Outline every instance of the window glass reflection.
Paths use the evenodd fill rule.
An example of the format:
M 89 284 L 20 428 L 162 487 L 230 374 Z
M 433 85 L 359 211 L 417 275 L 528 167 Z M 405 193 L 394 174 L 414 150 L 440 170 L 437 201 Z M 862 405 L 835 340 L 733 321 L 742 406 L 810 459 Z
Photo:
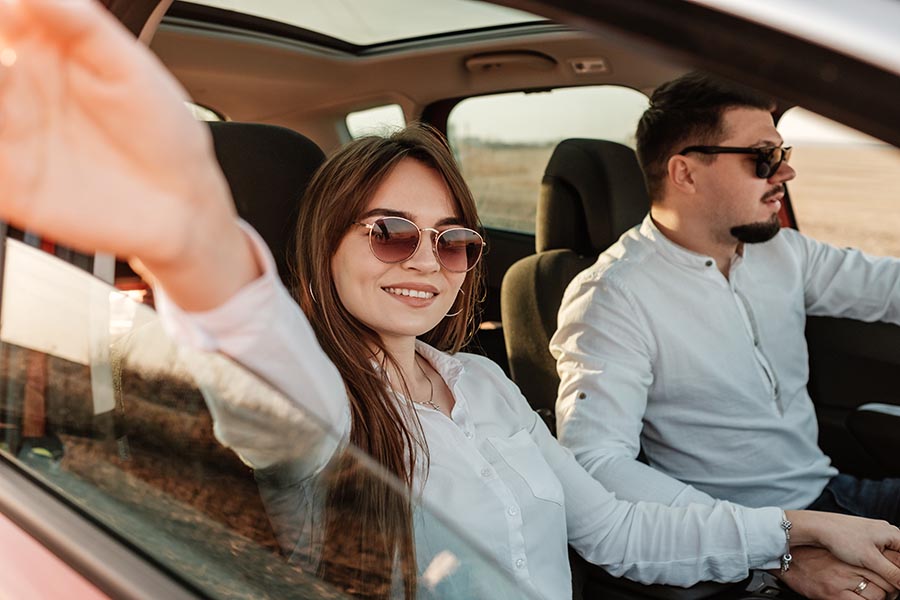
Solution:
M 362 510 L 376 485 L 392 491 L 396 502 L 410 504 L 413 510 L 417 598 L 517 598 L 528 597 L 432 511 L 403 495 L 403 486 L 262 381 L 224 357 L 172 346 L 150 308 L 53 256 L 12 240 L 8 242 L 0 337 L 0 450 L 74 505 L 184 581 L 217 598 L 286 598 L 403 597 L 393 559 Z M 247 464 L 259 464 L 248 449 L 240 456 L 220 442 L 224 438 L 237 447 L 262 449 L 271 462 L 254 471 Z

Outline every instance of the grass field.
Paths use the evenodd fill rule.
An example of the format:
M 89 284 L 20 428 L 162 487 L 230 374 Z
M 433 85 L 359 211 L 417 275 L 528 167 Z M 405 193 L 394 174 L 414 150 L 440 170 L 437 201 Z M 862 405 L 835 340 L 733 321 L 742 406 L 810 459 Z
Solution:
M 462 144 L 457 146 L 457 155 L 465 178 L 471 188 L 477 202 L 480 216 L 485 224 L 493 227 L 533 233 L 537 200 L 540 194 L 540 184 L 544 169 L 554 149 L 554 145 L 526 146 L 495 146 Z
M 798 170 L 798 178 L 788 184 L 800 230 L 813 237 L 840 246 L 852 246 L 873 254 L 900 256 L 900 150 L 887 146 L 857 145 L 853 146 L 797 146 L 790 162 Z M 543 171 L 552 153 L 553 145 L 528 146 L 468 144 L 456 144 L 457 152 L 465 176 L 475 195 L 483 222 L 494 227 L 532 232 Z
M 796 149 L 792 161 L 799 174 L 789 186 L 799 229 L 810 236 L 840 246 L 852 246 L 873 254 L 900 256 L 900 150 L 888 147 L 861 146 L 809 147 Z

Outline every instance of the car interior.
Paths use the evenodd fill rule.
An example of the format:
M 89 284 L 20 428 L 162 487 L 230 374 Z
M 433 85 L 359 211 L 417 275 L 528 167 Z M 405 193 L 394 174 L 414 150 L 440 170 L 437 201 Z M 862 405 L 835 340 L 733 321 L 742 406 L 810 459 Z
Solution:
M 454 132 L 454 110 L 468 100 L 507 94 L 535 97 L 570 88 L 617 87 L 649 95 L 656 86 L 695 68 L 695 63 L 612 30 L 583 30 L 519 11 L 503 20 L 408 35 L 378 32 L 375 20 L 362 23 L 373 35 L 362 42 L 301 25 L 315 10 L 283 21 L 229 1 L 106 0 L 105 4 L 168 68 L 187 90 L 195 109 L 208 121 L 216 153 L 232 191 L 238 214 L 259 231 L 275 256 L 282 280 L 292 287 L 293 226 L 304 187 L 326 155 L 354 137 L 347 116 L 386 106 L 398 106 L 404 122 L 425 121 L 445 133 L 458 156 L 466 151 L 454 142 L 477 137 L 478 131 Z M 541 141 L 541 164 L 528 174 L 531 180 L 519 199 L 531 225 L 516 230 L 485 220 L 487 278 L 479 329 L 466 350 L 485 354 L 503 367 L 553 432 L 557 374 L 547 347 L 567 282 L 646 215 L 649 202 L 634 152 L 627 140 L 585 136 Z M 17 401 L 0 405 L 7 451 L 59 462 L 64 453 L 95 452 L 78 434 L 103 429 L 105 448 L 118 455 L 125 477 L 142 479 L 150 492 L 170 478 L 199 478 L 191 491 L 170 492 L 220 526 L 273 553 L 278 546 L 261 505 L 228 505 L 228 491 L 255 485 L 250 470 L 218 446 L 198 393 L 181 407 L 161 402 L 117 402 L 103 417 L 63 405 L 71 390 L 52 385 L 55 372 L 78 370 L 81 381 L 96 381 L 99 374 L 44 355 L 16 348 L 4 337 L 3 372 L 16 374 Z M 900 416 L 896 377 L 900 363 L 900 329 L 893 325 L 811 317 L 806 328 L 810 352 L 810 389 L 820 423 L 820 445 L 842 471 L 871 478 L 900 475 L 900 448 L 895 433 Z M 735 584 L 701 584 L 689 589 L 642 585 L 613 578 L 572 554 L 575 599 L 798 598 L 769 574 L 758 572 Z M 52 253 L 152 306 L 149 289 L 125 263 L 103 263 L 13 230 L 9 236 Z M 211 452 L 205 467 L 178 467 L 177 441 L 184 429 L 166 424 L 187 414 L 197 423 L 188 448 Z M 165 478 L 149 473 L 152 462 L 127 461 L 143 451 L 167 467 Z M 804 230 L 787 197 L 781 215 L 783 224 Z M 158 394 L 160 384 L 141 380 L 131 395 Z M 191 585 L 213 596 L 225 589 L 205 588 L 200 566 Z M 225 496 L 202 492 L 200 484 L 217 478 Z M 278 585 L 314 585 L 288 572 Z M 487 140 L 487 149 L 508 150 L 511 143 Z M 612 104 L 589 107 L 599 115 L 618 109 Z M 780 99 L 779 116 L 797 102 Z M 496 196 L 477 197 L 483 212 Z M 257 580 L 254 591 L 265 590 L 266 581 Z

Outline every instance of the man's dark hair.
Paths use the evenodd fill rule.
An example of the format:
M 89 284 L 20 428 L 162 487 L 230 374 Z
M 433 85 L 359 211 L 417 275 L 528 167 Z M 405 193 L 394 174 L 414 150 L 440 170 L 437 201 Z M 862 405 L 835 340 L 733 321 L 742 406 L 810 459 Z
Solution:
M 774 100 L 753 90 L 737 84 L 717 79 L 701 72 L 693 72 L 659 86 L 651 96 L 649 108 L 643 113 L 638 125 L 636 135 L 636 153 L 645 178 L 649 195 L 653 202 L 660 201 L 667 174 L 667 164 L 670 157 L 688 145 L 715 145 L 724 133 L 721 118 L 725 111 L 732 108 L 746 107 L 772 111 L 775 107 Z M 715 159 L 715 154 L 704 158 L 711 161 Z

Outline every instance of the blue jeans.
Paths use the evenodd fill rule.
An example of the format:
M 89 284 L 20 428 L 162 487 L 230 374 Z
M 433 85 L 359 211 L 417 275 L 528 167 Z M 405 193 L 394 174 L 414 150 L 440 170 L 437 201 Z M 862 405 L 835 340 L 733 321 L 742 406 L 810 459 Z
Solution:
M 896 526 L 900 526 L 900 478 L 890 478 L 882 480 L 861 480 L 849 475 L 839 474 L 828 483 L 820 496 L 807 509 L 812 510 L 839 513 L 888 521 Z

